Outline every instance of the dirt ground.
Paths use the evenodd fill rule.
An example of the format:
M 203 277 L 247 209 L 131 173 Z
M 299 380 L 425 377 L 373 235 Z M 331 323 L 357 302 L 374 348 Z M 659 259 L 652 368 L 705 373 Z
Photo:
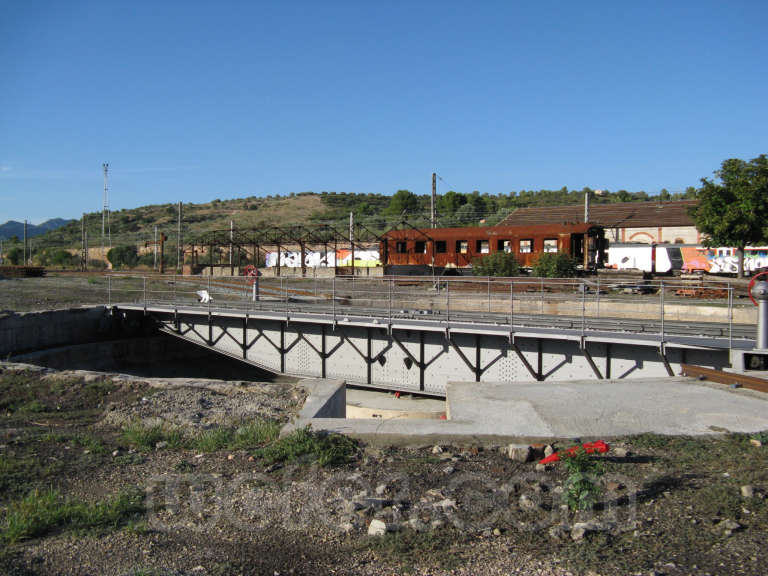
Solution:
M 594 507 L 574 513 L 563 502 L 567 475 L 561 464 L 543 466 L 515 460 L 497 446 L 471 445 L 373 448 L 343 439 L 319 438 L 309 432 L 300 438 L 278 439 L 275 432 L 299 410 L 306 394 L 299 383 L 246 383 L 215 381 L 160 381 L 81 372 L 55 372 L 4 363 L 0 370 L 0 573 L 16 575 L 103 574 L 127 575 L 424 574 L 670 574 L 765 574 L 768 476 L 768 435 L 723 434 L 709 438 L 671 438 L 649 435 L 611 440 L 611 450 L 599 459 L 605 473 L 594 480 L 601 490 Z M 383 526 L 384 536 L 367 535 L 372 526 Z

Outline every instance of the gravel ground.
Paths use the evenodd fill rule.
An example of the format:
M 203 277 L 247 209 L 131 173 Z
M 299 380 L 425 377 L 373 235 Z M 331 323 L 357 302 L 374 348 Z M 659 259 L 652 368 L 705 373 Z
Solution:
M 131 575 L 420 574 L 493 575 L 508 574 L 573 575 L 654 574 L 764 574 L 768 511 L 768 434 L 750 436 L 731 434 L 708 438 L 668 438 L 649 435 L 611 440 L 611 452 L 598 458 L 606 473 L 596 481 L 602 490 L 595 508 L 576 513 L 564 507 L 562 497 L 567 477 L 561 465 L 542 466 L 510 458 L 503 447 L 478 444 L 375 448 L 359 445 L 346 463 L 325 467 L 306 455 L 274 464 L 256 449 L 224 448 L 207 452 L 191 447 L 152 446 L 142 451 L 126 441 L 121 428 L 128 422 L 155 422 L 196 434 L 263 418 L 284 422 L 294 416 L 305 398 L 300 383 L 248 383 L 194 380 L 139 379 L 89 373 L 41 371 L 0 363 L 0 529 L 7 530 L 9 508 L 33 490 L 52 487 L 75 501 L 96 502 L 123 491 L 140 489 L 145 510 L 137 516 L 93 529 L 74 531 L 64 523 L 34 537 L 6 543 L 0 555 L 0 573 L 19 575 Z M 379 525 L 387 534 L 368 536 Z

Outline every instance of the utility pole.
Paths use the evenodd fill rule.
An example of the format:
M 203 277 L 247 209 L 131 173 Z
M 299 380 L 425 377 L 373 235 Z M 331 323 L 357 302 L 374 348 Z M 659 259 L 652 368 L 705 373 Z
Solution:
M 354 223 L 353 212 L 350 212 L 349 227 L 349 234 L 351 253 L 351 257 L 352 275 L 354 278 L 355 272 L 355 259 L 354 236 Z
M 229 256 L 230 277 L 234 275 L 233 264 L 233 246 L 234 228 L 234 224 L 233 220 L 230 220 Z
M 180 200 L 178 203 L 178 218 L 177 241 L 177 272 L 180 273 L 183 271 L 183 265 L 182 232 L 182 228 L 181 224 L 182 220 L 182 203 Z
M 81 271 L 87 271 L 87 249 L 86 232 L 85 223 L 86 215 L 84 212 L 82 215 L 81 238 Z
M 433 172 L 432 177 L 432 184 L 431 207 L 431 227 L 436 229 L 436 173 Z
M 3 264 L 3 250 L 2 239 L 0 239 L 0 264 Z
M 157 270 L 157 256 L 158 250 L 157 227 L 155 224 L 154 229 L 154 251 L 153 270 Z
M 111 250 L 111 233 L 109 221 L 108 185 L 108 175 L 109 163 L 103 163 L 103 173 L 104 183 L 103 200 L 102 223 L 102 232 L 101 247 L 102 257 L 105 257 L 105 233 L 108 239 L 108 246 Z
M 23 265 L 26 266 L 27 264 L 27 221 L 25 218 L 24 222 L 23 237 L 24 242 L 23 251 Z

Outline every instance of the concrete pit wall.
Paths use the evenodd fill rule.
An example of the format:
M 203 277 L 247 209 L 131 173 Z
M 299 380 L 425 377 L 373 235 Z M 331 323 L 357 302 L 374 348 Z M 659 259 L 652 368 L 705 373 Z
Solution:
M 82 344 L 99 341 L 112 336 L 116 324 L 105 307 L 93 307 L 41 312 L 13 313 L 0 317 L 0 357 L 6 357 L 43 349 L 76 344 Z

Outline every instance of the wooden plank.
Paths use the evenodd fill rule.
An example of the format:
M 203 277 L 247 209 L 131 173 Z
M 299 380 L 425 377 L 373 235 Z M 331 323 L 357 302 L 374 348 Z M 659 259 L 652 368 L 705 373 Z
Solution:
M 745 388 L 761 392 L 768 393 L 768 380 L 756 377 L 738 373 L 734 373 L 698 366 L 687 364 L 681 364 L 682 374 L 686 376 L 702 379 L 727 385 L 731 385 L 735 384 Z

